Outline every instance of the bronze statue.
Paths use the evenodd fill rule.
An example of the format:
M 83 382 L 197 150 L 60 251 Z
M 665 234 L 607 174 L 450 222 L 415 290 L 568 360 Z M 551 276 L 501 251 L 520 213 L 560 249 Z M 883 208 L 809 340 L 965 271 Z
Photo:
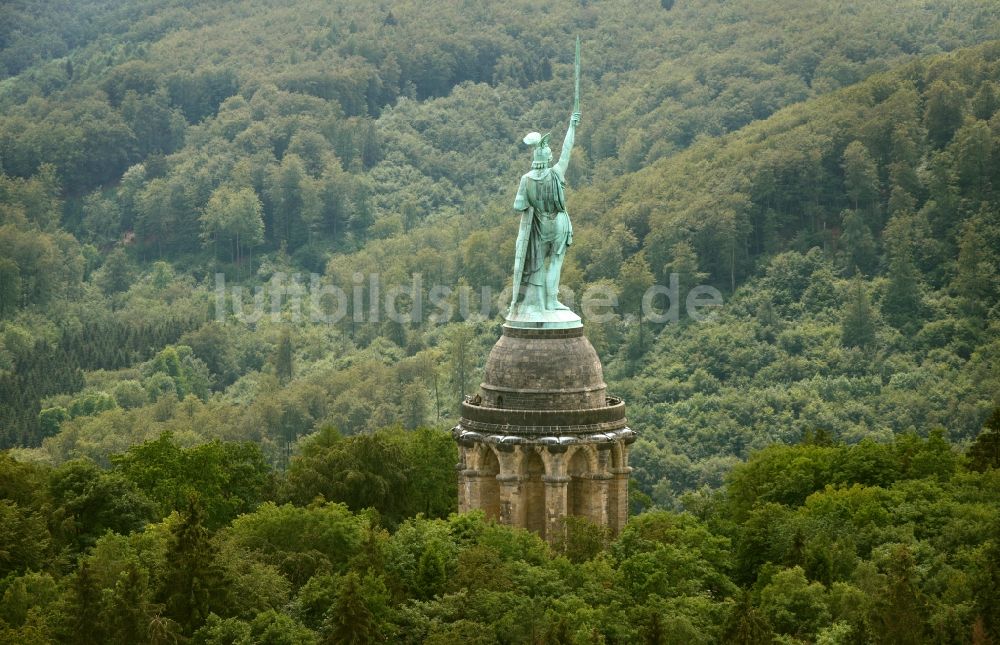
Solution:
M 565 176 L 574 142 L 576 128 L 580 121 L 579 100 L 579 76 L 580 72 L 579 43 L 577 38 L 575 73 L 575 98 L 573 110 L 559 160 L 551 166 L 552 154 L 549 144 L 550 135 L 533 132 L 524 137 L 524 143 L 534 147 L 531 170 L 521 177 L 513 208 L 523 215 L 515 249 L 514 278 L 514 292 L 507 320 L 529 323 L 579 323 L 579 318 L 557 299 L 562 266 L 567 248 L 572 244 L 573 236 L 572 225 L 565 206 Z M 525 297 L 518 303 L 518 297 L 522 292 Z M 567 312 L 561 315 L 552 312 Z

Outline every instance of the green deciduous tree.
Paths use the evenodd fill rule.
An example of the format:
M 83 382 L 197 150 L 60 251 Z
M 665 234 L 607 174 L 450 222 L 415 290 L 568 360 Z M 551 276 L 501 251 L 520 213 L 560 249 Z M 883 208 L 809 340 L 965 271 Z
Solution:
M 91 462 L 84 460 L 75 460 L 62 465 L 51 473 L 49 481 L 49 494 L 53 504 L 52 519 L 57 526 L 60 540 L 79 552 L 90 546 L 109 529 L 123 535 L 141 529 L 146 523 L 154 518 L 154 507 L 151 501 L 130 481 L 115 473 L 107 473 Z
M 101 269 L 98 281 L 105 293 L 110 294 L 126 291 L 132 286 L 132 282 L 135 278 L 135 267 L 123 248 L 117 248 L 108 255 Z
M 158 439 L 133 447 L 125 453 L 111 458 L 118 472 L 156 502 L 162 515 L 185 509 L 192 495 L 198 498 L 198 519 L 211 529 L 220 527 L 241 513 L 249 512 L 270 496 L 272 484 L 271 472 L 258 443 L 224 443 L 215 441 L 186 449 L 179 447 L 170 433 L 162 433 Z
M 0 319 L 13 314 L 21 303 L 21 284 L 20 271 L 16 263 L 12 260 L 8 258 L 0 258 Z
M 12 501 L 3 498 L 0 502 L 0 574 L 20 573 L 29 570 L 39 570 L 47 557 L 50 540 L 43 516 Z
M 100 247 L 105 247 L 114 243 L 120 237 L 121 223 L 121 212 L 119 204 L 116 200 L 108 198 L 100 192 L 94 192 L 85 198 L 83 204 L 83 223 L 86 233 L 85 239 Z
M 646 259 L 644 254 L 640 252 L 626 260 L 621 269 L 618 280 L 618 284 L 620 291 L 620 304 L 626 312 L 636 316 L 639 327 L 639 351 L 643 352 L 645 348 L 643 329 L 643 298 L 646 292 L 654 283 L 655 278 Z
M 263 207 L 252 187 L 234 188 L 227 186 L 221 186 L 213 192 L 200 217 L 202 229 L 201 237 L 204 243 L 218 245 L 220 239 L 230 247 L 232 260 L 238 265 L 242 265 L 244 249 L 248 252 L 251 264 L 249 270 L 252 274 L 252 249 L 264 241 Z
M 972 120 L 964 125 L 956 132 L 953 146 L 953 150 L 959 184 L 966 196 L 975 203 L 985 196 L 991 184 L 991 169 L 993 165 L 993 158 L 996 153 L 995 149 L 994 137 L 986 121 Z
M 398 521 L 406 505 L 405 494 L 406 472 L 402 448 L 384 433 L 371 435 L 357 435 L 336 441 L 332 446 L 303 451 L 302 458 L 292 462 L 287 480 L 289 498 L 305 504 L 319 495 L 330 501 L 343 502 L 356 511 L 369 507 L 375 507 L 391 521 Z
M 984 81 L 980 86 L 972 100 L 972 113 L 976 118 L 984 121 L 988 121 L 1000 107 L 1000 94 L 997 82 Z
M 276 352 L 275 361 L 275 373 L 281 383 L 288 383 L 292 379 L 294 371 L 293 361 L 294 351 L 290 333 L 286 328 L 281 335 Z
M 289 251 L 295 250 L 307 238 L 304 223 L 310 214 L 305 212 L 311 204 L 309 192 L 310 179 L 301 158 L 294 154 L 286 154 L 280 164 L 269 167 L 265 182 L 265 194 L 268 200 L 271 225 L 269 231 L 277 244 L 285 243 Z
M 822 584 L 808 581 L 801 567 L 796 567 L 777 572 L 761 591 L 761 610 L 775 630 L 780 633 L 805 637 L 810 637 L 830 622 L 830 615 L 825 597 L 826 591 Z
M 236 552 L 251 552 L 265 563 L 278 568 L 296 590 L 315 575 L 327 572 L 340 573 L 346 570 L 350 561 L 362 550 L 368 522 L 366 518 L 352 514 L 343 504 L 313 504 L 307 508 L 285 504 L 280 506 L 268 501 L 255 510 L 236 519 L 222 536 Z

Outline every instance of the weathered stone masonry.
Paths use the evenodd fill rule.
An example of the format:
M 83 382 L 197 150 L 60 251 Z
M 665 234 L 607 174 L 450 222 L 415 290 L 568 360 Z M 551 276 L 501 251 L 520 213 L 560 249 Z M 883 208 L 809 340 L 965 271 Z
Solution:
M 558 538 L 566 515 L 581 516 L 619 533 L 627 518 L 628 447 L 637 437 L 627 425 L 623 401 L 607 396 L 601 363 L 581 327 L 566 329 L 526 329 L 504 326 L 502 335 L 488 357 L 479 394 L 463 401 L 461 418 L 453 433 L 459 445 L 459 511 L 483 509 L 487 516 L 507 524 L 530 529 L 552 542 Z

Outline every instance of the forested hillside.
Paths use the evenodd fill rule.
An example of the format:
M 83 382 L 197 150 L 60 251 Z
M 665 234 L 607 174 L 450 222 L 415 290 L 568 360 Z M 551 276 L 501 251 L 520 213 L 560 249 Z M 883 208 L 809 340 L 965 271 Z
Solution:
M 163 643 L 191 635 L 193 643 L 746 643 L 988 643 L 1000 636 L 1000 485 L 997 459 L 961 458 L 939 432 L 924 440 L 911 435 L 884 444 L 866 440 L 852 447 L 813 441 L 801 446 L 774 446 L 736 467 L 722 495 L 690 502 L 692 514 L 653 510 L 633 518 L 613 542 L 594 525 L 570 521 L 566 539 L 551 547 L 534 534 L 485 521 L 479 512 L 442 518 L 455 503 L 450 488 L 444 500 L 421 497 L 421 491 L 445 490 L 453 456 L 442 464 L 426 459 L 448 435 L 428 430 L 339 437 L 326 431 L 308 442 L 282 484 L 255 444 L 213 442 L 184 450 L 169 435 L 118 455 L 109 471 L 79 459 L 54 468 L 0 457 L 0 641 L 15 643 Z M 319 480 L 330 502 L 306 501 Z M 991 430 L 995 447 L 1000 439 L 999 416 Z
M 294 1 L 81 0 L 0 6 L 0 449 L 0 582 L 2 641 L 162 642 L 197 633 L 196 642 L 326 641 L 400 639 L 416 642 L 761 642 L 774 633 L 785 642 L 988 642 L 1000 639 L 1000 528 L 995 467 L 1000 385 L 1000 31 L 1000 5 L 990 1 L 647 0 L 534 3 Z M 571 108 L 573 39 L 583 40 L 582 120 L 569 172 L 568 204 L 575 231 L 562 279 L 577 297 L 598 289 L 618 295 L 606 321 L 584 320 L 612 393 L 623 397 L 640 440 L 632 447 L 634 523 L 616 542 L 581 523 L 552 551 L 530 535 L 455 515 L 452 426 L 462 394 L 473 392 L 502 320 L 480 288 L 499 294 L 509 277 L 516 227 L 510 201 L 531 157 L 519 140 L 532 129 L 563 137 Z M 661 319 L 640 307 L 646 288 L 675 282 L 682 302 L 693 285 L 713 285 L 725 301 L 706 321 Z M 414 323 L 373 316 L 373 284 L 409 287 L 417 275 L 424 289 L 447 286 L 448 315 L 429 307 Z M 336 323 L 316 320 L 307 291 L 322 285 L 358 295 Z M 462 306 L 486 314 L 466 321 Z
M 170 374 L 177 397 L 195 394 L 211 421 L 198 434 L 283 444 L 327 423 L 349 432 L 392 424 L 446 423 L 460 395 L 475 386 L 477 365 L 496 333 L 496 324 L 462 325 L 375 323 L 324 325 L 218 323 L 211 291 L 220 270 L 231 284 L 260 285 L 277 273 L 318 272 L 350 291 L 354 275 L 378 273 L 384 285 L 409 284 L 415 272 L 428 284 L 503 287 L 513 243 L 510 195 L 526 160 L 516 142 L 527 129 L 554 126 L 558 138 L 568 115 L 572 33 L 585 39 L 584 122 L 571 169 L 571 203 L 578 234 L 563 280 L 578 293 L 607 280 L 622 288 L 623 300 L 649 279 L 665 284 L 671 271 L 709 280 L 727 292 L 733 316 L 754 321 L 758 301 L 740 306 L 778 252 L 820 250 L 801 271 L 828 268 L 830 289 L 854 273 L 843 257 L 845 243 L 859 237 L 862 275 L 880 280 L 890 272 L 886 230 L 911 229 L 938 242 L 915 259 L 920 298 L 936 306 L 914 315 L 947 336 L 955 294 L 960 229 L 971 213 L 987 254 L 991 187 L 997 74 L 989 48 L 955 58 L 927 58 L 862 89 L 791 111 L 726 139 L 710 138 L 913 57 L 984 39 L 1000 24 L 992 3 L 852 5 L 849 11 L 819 3 L 767 4 L 564 4 L 427 12 L 404 2 L 370 11 L 304 2 L 287 8 L 258 3 L 208 5 L 195 12 L 179 3 L 89 4 L 73 9 L 92 17 L 70 29 L 55 3 L 3 51 L 34 63 L 7 63 L 15 74 L 0 84 L 4 222 L 2 394 L 4 445 L 34 445 L 60 428 L 84 433 L 73 452 L 105 459 L 110 450 L 86 448 L 99 436 L 128 442 L 155 436 L 172 411 L 148 414 Z M 718 446 L 685 447 L 698 429 L 645 409 L 671 403 L 654 393 L 695 373 L 666 375 L 657 355 L 680 348 L 679 341 L 656 342 L 662 326 L 629 324 L 623 301 L 617 321 L 589 331 L 617 389 L 628 388 L 634 417 L 689 460 L 719 454 Z M 722 455 L 801 434 L 815 419 L 775 425 L 734 410 L 713 430 L 740 437 Z M 972 404 L 955 436 L 971 437 L 989 405 Z M 296 364 L 284 377 L 276 374 L 279 340 L 289 345 Z M 629 380 L 647 365 L 658 384 L 632 392 Z M 821 424 L 836 435 L 854 436 L 855 419 Z M 672 325 L 666 333 L 693 339 L 707 328 Z M 912 347 L 890 346 L 883 352 L 921 364 Z M 885 228 L 902 205 L 916 224 Z M 776 301 L 776 320 L 808 321 Z M 835 418 L 829 396 L 811 395 L 814 406 Z M 718 362 L 710 373 L 723 385 L 734 377 Z M 782 378 L 800 384 L 817 375 L 801 369 Z M 906 429 L 911 424 L 865 419 L 866 425 Z M 817 357 L 836 378 L 847 368 Z M 892 32 L 878 39 L 864 35 L 874 25 Z M 80 46 L 64 50 L 50 43 L 55 37 Z M 980 339 L 965 339 L 965 360 Z M 803 332 L 819 343 L 815 324 Z M 266 448 L 276 461 L 286 448 Z M 675 154 L 702 136 L 689 154 Z M 129 432 L 100 430 L 110 422 Z M 708 397 L 720 394 L 703 378 Z

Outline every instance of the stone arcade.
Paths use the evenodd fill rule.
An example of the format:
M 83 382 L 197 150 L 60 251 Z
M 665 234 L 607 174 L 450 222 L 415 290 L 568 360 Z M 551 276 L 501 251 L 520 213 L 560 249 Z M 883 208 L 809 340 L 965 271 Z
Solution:
M 561 536 L 566 515 L 581 516 L 618 534 L 627 520 L 628 448 L 637 436 L 627 425 L 623 401 L 607 395 L 600 360 L 579 324 L 566 328 L 522 328 L 508 322 L 488 358 L 479 394 L 463 401 L 460 421 L 452 431 L 459 445 L 459 511 L 483 509 L 487 516 L 503 523 L 532 530 L 551 542 Z

